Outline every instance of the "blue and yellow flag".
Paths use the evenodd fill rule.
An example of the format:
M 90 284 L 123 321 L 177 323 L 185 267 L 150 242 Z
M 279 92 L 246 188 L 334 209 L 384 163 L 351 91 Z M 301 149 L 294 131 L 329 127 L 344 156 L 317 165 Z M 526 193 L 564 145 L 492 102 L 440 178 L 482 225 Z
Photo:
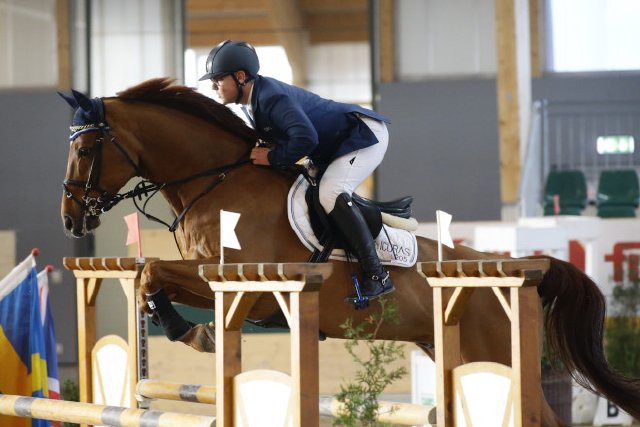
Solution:
M 35 258 L 31 255 L 10 272 L 0 283 L 0 359 L 2 366 L 0 373 L 0 393 L 39 397 L 48 397 L 46 352 L 42 325 Z M 51 425 L 48 421 L 42 420 L 0 416 L 0 424 L 4 427 L 32 426 L 43 427 Z
M 41 320 L 42 322 L 44 345 L 46 350 L 46 359 L 48 382 L 48 398 L 53 399 L 60 400 L 60 388 L 58 372 L 57 343 L 54 322 L 49 295 L 49 272 L 52 271 L 52 266 L 47 266 L 44 270 L 40 271 L 37 276 L 39 293 Z M 51 421 L 51 427 L 61 427 L 63 422 L 55 421 Z

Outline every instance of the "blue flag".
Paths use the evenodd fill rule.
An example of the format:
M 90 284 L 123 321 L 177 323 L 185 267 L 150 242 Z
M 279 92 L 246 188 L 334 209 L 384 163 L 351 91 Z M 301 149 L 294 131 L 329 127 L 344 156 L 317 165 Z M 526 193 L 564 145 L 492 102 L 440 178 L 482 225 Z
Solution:
M 10 272 L 5 278 L 0 281 L 0 359 L 2 363 L 2 373 L 0 377 L 0 393 L 39 397 L 48 397 L 47 370 L 46 352 L 42 325 L 37 276 L 34 256 L 30 255 Z M 0 417 L 0 425 L 5 426 L 23 426 L 46 427 L 50 426 L 49 421 L 33 419 L 34 420 L 11 417 Z

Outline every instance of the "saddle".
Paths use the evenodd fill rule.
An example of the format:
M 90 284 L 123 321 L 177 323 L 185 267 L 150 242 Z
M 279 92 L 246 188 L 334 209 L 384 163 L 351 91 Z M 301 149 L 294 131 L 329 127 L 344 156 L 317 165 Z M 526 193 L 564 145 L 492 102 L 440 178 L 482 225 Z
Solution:
M 311 226 L 316 237 L 323 247 L 323 251 L 315 250 L 311 256 L 308 262 L 326 262 L 333 249 L 347 249 L 341 235 L 320 203 L 319 198 L 319 187 L 313 180 L 306 191 L 305 197 L 308 207 Z M 383 222 L 382 213 L 406 219 L 411 218 L 411 206 L 413 199 L 412 195 L 391 201 L 383 202 L 374 201 L 353 193 L 352 198 L 353 202 L 360 210 L 374 239 L 378 236 L 382 229 Z

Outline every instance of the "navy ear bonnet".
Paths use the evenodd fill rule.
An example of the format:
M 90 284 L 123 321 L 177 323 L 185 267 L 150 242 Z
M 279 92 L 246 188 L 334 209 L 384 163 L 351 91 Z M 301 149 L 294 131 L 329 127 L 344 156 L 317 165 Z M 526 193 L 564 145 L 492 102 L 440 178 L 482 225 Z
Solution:
M 91 99 L 83 94 L 72 89 L 72 97 L 59 92 L 58 93 L 75 111 L 73 119 L 72 126 L 70 126 L 71 134 L 69 139 L 72 141 L 80 135 L 87 132 L 98 130 L 107 130 L 108 126 L 105 119 L 104 108 L 103 102 L 101 98 L 95 98 Z

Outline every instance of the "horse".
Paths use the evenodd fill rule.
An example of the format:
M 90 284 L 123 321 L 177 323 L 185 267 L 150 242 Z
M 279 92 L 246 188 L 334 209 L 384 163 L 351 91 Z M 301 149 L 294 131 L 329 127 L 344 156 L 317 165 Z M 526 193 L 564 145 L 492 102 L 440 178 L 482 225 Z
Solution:
M 163 288 L 173 301 L 196 307 L 213 308 L 214 294 L 198 274 L 198 265 L 220 262 L 220 209 L 241 213 L 236 231 L 244 249 L 225 252 L 225 261 L 231 263 L 264 262 L 305 262 L 311 255 L 291 229 L 286 212 L 286 197 L 295 177 L 279 169 L 253 165 L 249 160 L 249 152 L 258 139 L 257 134 L 229 109 L 188 87 L 177 85 L 169 78 L 158 78 L 143 82 L 112 97 L 91 99 L 73 90 L 73 97 L 61 94 L 76 109 L 61 204 L 61 215 L 64 229 L 78 239 L 100 226 L 100 214 L 122 200 L 151 192 L 160 192 L 173 210 L 175 221 L 170 226 L 184 260 L 149 262 L 141 275 L 140 307 L 148 311 L 146 296 Z M 609 365 L 604 354 L 603 333 L 606 301 L 595 283 L 585 274 L 569 263 L 550 257 L 550 266 L 538 288 L 541 309 L 538 324 L 543 329 L 552 351 L 579 383 L 605 396 L 634 417 L 640 420 L 640 380 L 622 376 Z M 384 323 L 375 338 L 413 342 L 433 358 L 434 329 L 432 292 L 415 268 L 390 267 L 397 290 L 386 297 L 398 304 L 401 320 L 399 324 Z M 480 289 L 473 293 L 461 322 L 461 356 L 464 362 L 487 361 L 510 364 L 511 347 L 509 322 L 490 291 Z M 348 317 L 359 323 L 380 308 L 374 303 L 366 310 L 357 310 L 342 301 L 354 291 L 351 276 L 354 266 L 349 262 L 333 261 L 333 273 L 321 287 L 319 317 L 321 334 L 334 338 L 344 338 L 344 330 L 340 326 Z M 187 335 L 180 340 L 200 351 L 215 351 L 211 324 L 193 326 Z M 505 257 L 459 245 L 453 249 L 443 248 L 444 260 L 491 260 Z M 266 319 L 279 309 L 273 295 L 262 295 L 249 313 L 249 319 Z M 419 261 L 437 260 L 437 242 L 418 236 Z M 563 425 L 543 397 L 541 424 L 549 427 Z M 118 193 L 127 182 L 136 176 L 144 180 L 130 192 Z

